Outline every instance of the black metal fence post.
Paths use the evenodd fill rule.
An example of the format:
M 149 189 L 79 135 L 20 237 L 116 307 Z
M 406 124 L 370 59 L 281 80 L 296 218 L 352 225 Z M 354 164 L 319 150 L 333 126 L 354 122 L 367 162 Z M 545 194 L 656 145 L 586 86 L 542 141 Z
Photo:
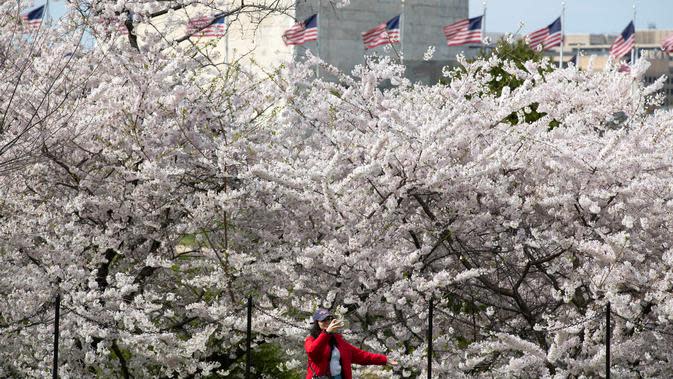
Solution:
M 428 379 L 431 379 L 432 375 L 432 358 L 433 348 L 432 350 L 433 342 L 433 310 L 434 306 L 433 297 L 431 297 L 429 302 L 428 321 L 428 338 L 427 365 Z
M 57 293 L 55 300 L 55 308 L 54 331 L 54 342 L 53 351 L 54 349 L 53 358 L 53 376 L 52 374 L 53 379 L 58 379 L 58 359 L 59 337 L 59 330 L 60 308 L 60 293 Z
M 605 339 L 606 347 L 606 379 L 610 379 L 610 347 L 611 327 L 610 323 L 611 315 L 611 306 L 610 302 L 607 302 L 606 307 L 606 335 Z
M 247 333 L 246 352 L 247 355 L 246 360 L 246 379 L 251 379 L 251 371 L 252 359 L 251 344 L 252 334 L 251 330 L 252 314 L 252 297 L 249 295 L 247 305 L 247 328 L 246 335 Z

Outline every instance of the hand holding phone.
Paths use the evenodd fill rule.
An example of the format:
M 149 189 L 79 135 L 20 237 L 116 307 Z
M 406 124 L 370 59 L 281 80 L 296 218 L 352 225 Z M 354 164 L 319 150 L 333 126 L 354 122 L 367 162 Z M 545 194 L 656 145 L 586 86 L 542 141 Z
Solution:
M 332 319 L 330 322 L 329 326 L 326 328 L 326 332 L 331 333 L 333 333 L 343 326 L 339 319 Z
M 336 318 L 331 321 L 330 321 L 329 325 L 326 329 L 327 333 L 333 333 L 340 329 L 344 327 L 344 320 L 342 319 L 336 319 Z
M 348 320 L 341 318 L 338 319 L 338 320 L 340 323 L 340 328 L 345 329 L 347 329 L 349 326 Z

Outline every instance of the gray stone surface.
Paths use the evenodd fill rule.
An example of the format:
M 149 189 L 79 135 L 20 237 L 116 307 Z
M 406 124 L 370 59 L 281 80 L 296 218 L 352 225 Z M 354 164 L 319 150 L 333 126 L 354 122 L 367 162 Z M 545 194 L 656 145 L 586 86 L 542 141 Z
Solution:
M 402 13 L 403 8 L 401 0 L 351 0 L 351 4 L 344 8 L 333 8 L 328 0 L 296 0 L 296 19 L 302 20 L 315 13 L 319 13 L 319 21 L 320 31 L 319 42 L 310 42 L 295 50 L 295 56 L 302 56 L 307 49 L 329 63 L 346 72 L 350 72 L 356 65 L 364 63 L 364 54 L 397 55 L 394 51 L 380 47 L 365 51 L 361 38 L 361 33 Z M 414 81 L 435 82 L 441 73 L 441 67 L 455 60 L 455 55 L 464 50 L 477 50 L 460 47 L 449 48 L 442 32 L 442 27 L 463 18 L 468 18 L 468 0 L 405 0 L 402 21 L 402 45 L 395 45 L 395 49 L 402 50 L 407 68 L 407 76 Z M 433 59 L 428 62 L 423 62 L 423 56 L 430 45 L 436 48 Z

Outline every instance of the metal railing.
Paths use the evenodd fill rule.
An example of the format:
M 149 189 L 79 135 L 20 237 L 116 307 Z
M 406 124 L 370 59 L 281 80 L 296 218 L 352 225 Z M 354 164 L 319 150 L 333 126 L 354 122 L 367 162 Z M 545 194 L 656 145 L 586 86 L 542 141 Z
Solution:
M 261 313 L 277 321 L 292 327 L 300 329 L 309 329 L 304 326 L 300 326 L 293 322 L 280 317 L 260 307 L 254 305 L 252 296 L 248 296 L 247 301 L 246 350 L 245 379 L 252 379 L 252 323 L 253 309 L 257 309 Z M 54 300 L 54 332 L 53 355 L 53 368 L 52 379 L 58 379 L 59 342 L 59 329 L 60 319 L 61 297 L 60 293 L 57 293 Z M 435 300 L 431 297 L 428 303 L 427 326 L 427 378 L 432 379 L 433 353 L 433 329 L 435 305 Z M 605 376 L 609 379 L 611 372 L 611 353 L 610 349 L 611 339 L 611 316 L 613 315 L 610 302 L 607 301 L 605 311 L 605 350 L 606 354 L 605 367 Z M 599 314 L 598 315 L 586 318 L 570 324 L 544 330 L 550 332 L 572 328 L 600 318 L 603 315 Z M 633 324 L 638 325 L 648 330 L 659 333 L 669 335 L 673 335 L 673 333 L 660 330 L 649 325 L 635 320 L 631 320 L 618 314 L 614 314 L 615 316 Z M 345 331 L 344 334 L 360 334 L 350 331 Z

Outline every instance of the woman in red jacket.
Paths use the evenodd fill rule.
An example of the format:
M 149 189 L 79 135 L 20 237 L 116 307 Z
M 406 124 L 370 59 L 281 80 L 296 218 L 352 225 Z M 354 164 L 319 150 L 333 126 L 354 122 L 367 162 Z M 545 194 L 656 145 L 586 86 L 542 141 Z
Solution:
M 318 309 L 313 316 L 313 327 L 310 334 L 305 341 L 305 347 L 308 357 L 308 366 L 306 379 L 317 377 L 321 379 L 352 379 L 351 363 L 363 365 L 398 365 L 396 360 L 388 360 L 385 355 L 371 353 L 359 349 L 346 342 L 341 335 L 336 332 L 343 326 L 343 322 L 334 318 L 328 309 Z

